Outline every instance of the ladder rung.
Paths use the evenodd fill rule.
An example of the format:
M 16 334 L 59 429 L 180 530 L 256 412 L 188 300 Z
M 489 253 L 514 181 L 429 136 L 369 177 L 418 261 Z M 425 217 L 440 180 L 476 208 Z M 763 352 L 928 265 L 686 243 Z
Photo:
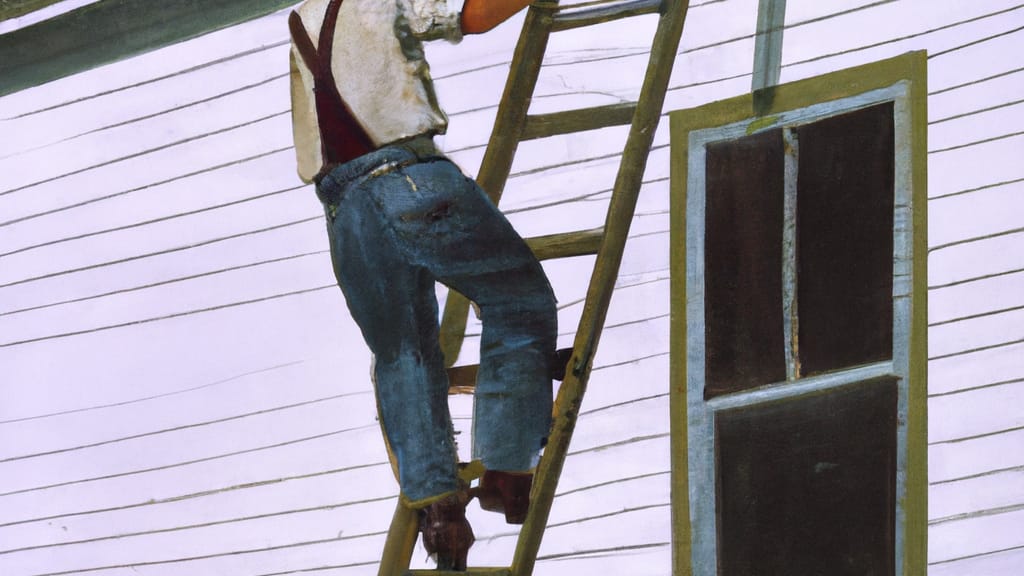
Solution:
M 474 394 L 479 368 L 479 364 L 473 365 L 466 365 L 454 366 L 447 369 L 447 373 L 449 380 L 449 395 Z M 568 364 L 572 356 L 573 348 L 563 348 L 556 351 L 555 364 L 552 375 L 553 379 L 560 381 L 564 380 L 568 371 Z
M 479 366 L 479 364 L 469 365 L 454 366 L 447 369 L 449 384 L 449 395 L 470 394 L 474 393 Z
M 598 253 L 604 232 L 602 227 L 593 229 L 555 234 L 530 238 L 525 241 L 539 260 L 570 257 L 594 254 Z
M 594 229 L 555 234 L 530 238 L 526 239 L 526 243 L 534 253 L 538 260 L 543 260 L 597 254 L 600 248 L 604 233 L 603 228 Z M 477 364 L 448 367 L 449 389 L 449 394 L 472 394 L 475 388 L 478 368 Z
M 467 568 L 465 572 L 457 572 L 450 570 L 410 570 L 405 576 L 512 576 L 512 568 Z
M 560 12 L 553 17 L 552 31 L 560 31 L 612 21 L 623 18 L 658 12 L 662 4 L 662 0 L 630 0 L 607 6 L 601 6 L 573 11 Z
M 631 123 L 636 109 L 636 103 L 621 103 L 616 104 L 545 114 L 527 116 L 521 139 L 522 141 L 614 126 L 626 125 Z

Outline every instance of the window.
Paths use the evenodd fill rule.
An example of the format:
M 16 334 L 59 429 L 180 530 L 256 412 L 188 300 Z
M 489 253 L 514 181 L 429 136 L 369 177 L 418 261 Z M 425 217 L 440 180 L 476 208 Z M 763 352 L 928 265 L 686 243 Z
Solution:
M 766 116 L 752 116 L 751 95 L 672 114 L 673 176 L 673 349 L 672 376 L 674 573 L 701 576 L 898 576 L 924 574 L 926 565 L 925 286 L 925 57 L 914 54 L 779 87 Z

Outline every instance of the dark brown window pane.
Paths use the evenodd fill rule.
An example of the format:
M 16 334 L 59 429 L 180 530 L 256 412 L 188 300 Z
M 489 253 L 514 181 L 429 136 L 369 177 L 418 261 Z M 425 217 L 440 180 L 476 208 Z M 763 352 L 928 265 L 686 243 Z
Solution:
M 784 380 L 786 375 L 782 312 L 781 262 L 784 176 L 782 130 L 775 130 L 734 140 L 708 145 L 706 160 L 706 195 L 705 297 L 706 301 L 706 377 L 705 398 Z
M 894 555 L 897 382 L 892 379 L 859 384 L 806 398 L 721 413 L 716 417 L 717 451 L 719 572 L 721 576 L 891 576 L 894 571 Z
M 798 257 L 799 354 L 802 374 L 812 374 L 891 358 L 892 348 L 893 203 L 894 199 L 894 139 L 893 106 L 889 103 L 827 119 L 798 129 L 799 157 L 797 232 Z

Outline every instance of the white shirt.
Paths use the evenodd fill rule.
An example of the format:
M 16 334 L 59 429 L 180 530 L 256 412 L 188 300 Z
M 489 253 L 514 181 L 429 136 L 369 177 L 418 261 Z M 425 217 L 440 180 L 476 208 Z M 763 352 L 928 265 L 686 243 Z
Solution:
M 341 96 L 376 146 L 427 133 L 443 134 L 447 127 L 447 118 L 437 101 L 421 42 L 443 38 L 455 43 L 461 40 L 460 16 L 463 0 L 345 0 L 340 8 L 333 41 L 331 67 Z M 291 51 L 291 85 L 293 132 L 300 178 L 309 183 L 322 167 L 323 162 L 313 89 L 313 75 L 306 66 L 293 43 Z M 296 9 L 313 44 L 317 46 L 328 0 L 306 0 Z

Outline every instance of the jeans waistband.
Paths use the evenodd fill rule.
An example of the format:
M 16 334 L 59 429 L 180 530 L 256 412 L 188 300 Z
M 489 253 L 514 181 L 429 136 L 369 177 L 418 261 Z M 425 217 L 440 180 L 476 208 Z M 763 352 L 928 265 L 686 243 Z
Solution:
M 423 135 L 411 139 L 387 145 L 344 163 L 325 167 L 315 179 L 317 195 L 323 203 L 336 207 L 345 189 L 356 182 L 386 174 L 396 169 L 423 161 L 446 158 L 435 148 L 431 135 Z

